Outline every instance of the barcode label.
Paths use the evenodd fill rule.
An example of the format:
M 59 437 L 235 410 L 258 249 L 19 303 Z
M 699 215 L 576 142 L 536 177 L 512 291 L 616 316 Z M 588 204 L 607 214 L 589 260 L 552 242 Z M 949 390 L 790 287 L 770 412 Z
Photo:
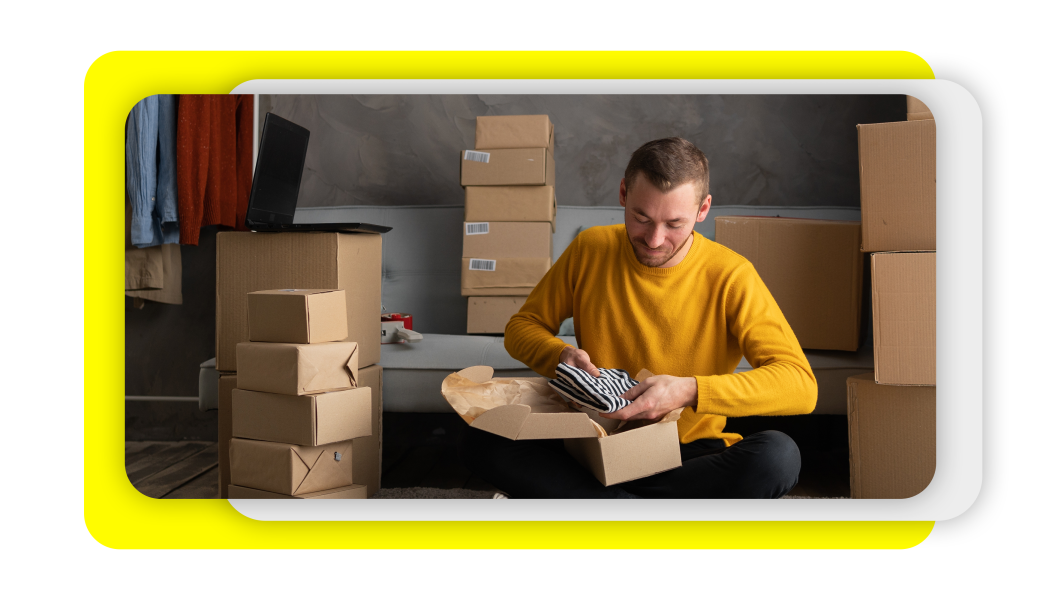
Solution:
M 469 235 L 489 234 L 489 222 L 479 222 L 477 223 L 465 223 L 465 234 Z
M 470 259 L 470 263 L 469 270 L 488 271 L 496 271 L 496 260 L 476 259 Z
M 484 163 L 489 163 L 490 153 L 474 151 L 470 150 L 465 150 L 465 160 L 467 160 Z

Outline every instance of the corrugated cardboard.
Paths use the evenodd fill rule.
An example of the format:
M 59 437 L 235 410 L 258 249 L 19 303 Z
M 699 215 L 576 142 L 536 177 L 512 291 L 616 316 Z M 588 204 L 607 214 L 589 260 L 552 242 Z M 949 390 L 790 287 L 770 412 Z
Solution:
M 936 254 L 932 252 L 903 252 L 899 253 L 877 253 L 871 255 L 875 372 L 876 381 L 881 384 L 908 385 L 936 385 Z
M 249 340 L 257 342 L 316 343 L 342 341 L 348 337 L 345 290 L 307 290 L 285 289 L 252 292 L 247 296 Z
M 461 173 L 461 186 L 517 186 L 521 185 L 554 186 L 555 180 L 555 167 L 553 155 L 547 148 L 521 148 L 519 149 L 498 149 L 480 151 L 488 155 L 488 162 L 467 160 L 465 151 L 460 153 Z
M 857 125 L 858 135 L 863 252 L 922 250 L 936 250 L 936 137 L 935 120 L 918 120 L 903 122 Z
M 463 222 L 463 258 L 527 258 L 552 257 L 552 232 L 549 224 L 542 222 Z M 474 233 L 468 234 L 468 230 L 481 230 L 486 229 L 486 233 Z
M 672 420 L 637 427 L 599 438 L 587 439 L 565 439 L 564 445 L 568 453 L 593 474 L 604 486 L 608 486 L 640 478 L 682 466 L 676 421 Z
M 222 232 L 217 234 L 217 369 L 221 371 L 236 371 L 235 347 L 238 342 L 248 341 L 247 310 L 247 294 L 254 291 L 276 289 L 342 289 L 346 291 L 348 341 L 358 342 L 360 368 L 379 363 L 381 353 L 378 327 L 381 302 L 381 234 L 365 234 L 313 232 L 278 233 Z
M 469 297 L 468 302 L 467 333 L 504 333 L 507 324 L 511 317 L 521 309 L 527 299 L 525 296 L 513 297 L 495 296 L 497 297 Z
M 231 484 L 286 495 L 300 495 L 352 485 L 352 442 L 348 440 L 320 446 L 306 446 L 233 438 L 230 446 Z
M 553 232 L 557 207 L 554 186 L 467 186 L 465 190 L 465 221 L 472 222 L 505 221 L 510 222 L 549 222 Z
M 478 116 L 476 121 L 475 146 L 476 150 L 491 149 L 532 148 L 547 147 L 553 154 L 554 150 L 554 127 L 547 115 L 514 115 L 510 116 Z
M 334 342 L 318 344 L 291 344 L 252 342 L 242 342 L 237 345 L 238 385 L 240 389 L 291 395 L 305 395 L 347 389 L 357 387 L 356 379 L 358 358 L 358 348 L 356 342 Z
M 462 259 L 461 292 L 463 296 L 509 296 L 528 295 L 551 267 L 551 258 L 504 258 L 482 257 L 467 257 Z M 470 270 L 471 259 L 495 260 L 495 271 Z
M 740 254 L 752 263 L 788 321 L 802 348 L 855 351 L 859 345 L 861 313 L 863 257 L 860 251 L 860 222 L 737 216 L 716 217 L 716 241 Z
M 365 485 L 367 498 L 373 496 L 380 488 L 381 458 L 382 426 L 382 366 L 374 365 L 361 369 L 358 373 L 358 384 L 371 389 L 371 416 L 372 430 L 370 435 L 352 440 L 353 479 L 354 483 Z
M 365 499 L 369 497 L 365 486 L 355 484 L 349 486 L 305 494 L 297 495 L 286 495 L 233 485 L 229 486 L 227 497 L 234 499 Z
M 876 384 L 870 374 L 851 377 L 847 380 L 851 487 L 852 498 L 901 499 L 913 497 L 925 489 L 933 479 L 936 463 L 936 388 L 888 386 Z
M 928 107 L 921 101 L 911 96 L 906 96 L 908 120 L 934 119 L 934 117 Z M 911 115 L 917 115 L 913 118 Z
M 352 439 L 371 435 L 373 427 L 371 416 L 371 390 L 363 386 L 354 389 L 303 396 L 297 396 L 235 389 L 232 398 L 232 415 L 233 437 L 314 446 Z
M 230 441 L 232 437 L 232 394 L 237 382 L 237 377 L 233 374 L 221 374 L 218 383 L 218 455 L 219 489 L 222 498 L 226 498 L 230 481 L 230 472 L 229 451 Z

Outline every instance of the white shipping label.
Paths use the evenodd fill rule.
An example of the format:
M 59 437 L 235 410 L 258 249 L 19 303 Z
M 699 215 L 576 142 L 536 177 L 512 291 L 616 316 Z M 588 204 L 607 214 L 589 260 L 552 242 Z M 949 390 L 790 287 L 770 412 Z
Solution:
M 477 223 L 465 223 L 465 234 L 470 235 L 489 234 L 489 222 L 479 222 Z
M 489 163 L 490 153 L 469 150 L 465 150 L 465 154 L 464 159 L 466 160 L 484 163 Z
M 470 259 L 469 270 L 488 271 L 496 271 L 496 260 L 476 259 Z

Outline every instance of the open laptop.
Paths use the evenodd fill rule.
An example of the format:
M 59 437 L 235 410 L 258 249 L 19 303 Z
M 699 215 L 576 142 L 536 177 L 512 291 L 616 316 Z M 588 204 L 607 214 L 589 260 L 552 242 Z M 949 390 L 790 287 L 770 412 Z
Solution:
M 245 222 L 250 230 L 261 232 L 305 231 L 386 233 L 392 227 L 363 223 L 293 223 L 310 133 L 308 129 L 268 112 L 265 117 Z

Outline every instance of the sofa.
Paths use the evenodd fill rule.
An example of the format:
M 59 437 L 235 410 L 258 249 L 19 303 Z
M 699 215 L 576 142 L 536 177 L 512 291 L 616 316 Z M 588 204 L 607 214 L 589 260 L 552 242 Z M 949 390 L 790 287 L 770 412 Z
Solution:
M 452 410 L 440 394 L 440 383 L 447 374 L 477 364 L 493 366 L 497 376 L 536 376 L 531 370 L 505 352 L 502 336 L 466 335 L 467 300 L 460 295 L 460 277 L 463 207 L 459 206 L 347 206 L 297 209 L 295 223 L 366 222 L 394 227 L 382 237 L 382 302 L 384 310 L 413 314 L 415 330 L 423 334 L 421 343 L 383 344 L 380 363 L 383 368 L 383 410 L 389 412 L 448 412 Z M 846 379 L 853 375 L 874 371 L 869 310 L 863 315 L 868 338 L 857 352 L 825 351 L 805 351 L 819 382 L 819 397 L 814 414 L 846 414 Z M 730 215 L 774 216 L 859 221 L 859 208 L 816 207 L 713 206 L 706 220 L 695 225 L 696 232 L 714 240 L 714 217 Z M 552 254 L 558 258 L 579 232 L 590 227 L 624 222 L 622 207 L 558 207 Z M 199 404 L 206 409 L 217 400 L 208 365 L 204 364 Z M 575 346 L 571 321 L 565 322 L 557 336 Z M 750 370 L 744 358 L 736 371 Z

